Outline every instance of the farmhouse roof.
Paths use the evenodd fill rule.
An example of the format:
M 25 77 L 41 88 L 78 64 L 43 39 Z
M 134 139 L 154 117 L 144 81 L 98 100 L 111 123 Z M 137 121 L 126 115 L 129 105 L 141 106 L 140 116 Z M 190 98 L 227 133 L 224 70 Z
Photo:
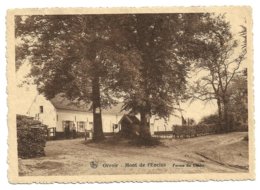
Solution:
M 119 122 L 120 123 L 122 123 L 124 120 L 131 124 L 140 124 L 140 120 L 134 115 L 128 114 L 124 114 L 124 115 Z
M 55 108 L 58 109 L 74 111 L 88 112 L 92 112 L 91 108 L 91 104 L 86 104 L 85 102 L 81 101 L 73 101 L 68 99 L 60 94 L 59 94 L 50 100 L 50 101 Z M 118 103 L 118 104 L 106 109 L 102 109 L 102 113 L 109 114 L 125 114 L 126 112 L 125 110 L 121 111 L 123 104 L 124 103 Z

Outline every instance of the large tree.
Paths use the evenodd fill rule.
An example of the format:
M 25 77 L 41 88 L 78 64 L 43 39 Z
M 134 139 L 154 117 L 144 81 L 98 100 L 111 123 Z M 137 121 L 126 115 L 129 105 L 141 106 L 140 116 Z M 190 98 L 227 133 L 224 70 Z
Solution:
M 71 100 L 82 101 L 87 104 L 91 103 L 91 107 L 93 112 L 94 136 L 94 140 L 101 140 L 104 138 L 102 126 L 101 112 L 102 108 L 114 104 L 118 94 L 114 89 L 115 78 L 114 76 L 125 75 L 131 71 L 133 67 L 126 64 L 135 64 L 138 56 L 128 47 L 125 39 L 121 34 L 118 28 L 124 19 L 111 15 L 61 15 L 36 15 L 34 16 L 16 16 L 16 35 L 17 39 L 16 54 L 16 63 L 18 69 L 23 59 L 29 59 L 32 67 L 29 77 L 33 77 L 39 91 L 49 99 L 58 94 L 62 94 Z M 123 63 L 125 69 L 120 69 Z
M 246 29 L 244 26 L 241 34 L 243 38 L 239 41 L 231 31 L 231 24 L 226 20 L 225 15 L 208 15 L 205 21 L 205 31 L 195 37 L 194 42 L 199 45 L 198 52 L 199 58 L 195 64 L 195 68 L 200 72 L 200 78 L 198 79 L 193 87 L 193 98 L 205 101 L 217 100 L 220 131 L 229 131 L 230 127 L 228 123 L 228 113 L 230 110 L 230 93 L 227 92 L 232 82 L 241 69 L 241 65 L 246 55 Z
M 150 138 L 149 122 L 152 115 L 167 119 L 177 108 L 178 101 L 184 97 L 186 85 L 186 79 L 189 68 L 189 64 L 196 56 L 190 54 L 192 46 L 187 46 L 183 43 L 186 41 L 190 41 L 194 34 L 198 32 L 201 28 L 199 27 L 203 14 L 135 14 L 133 15 L 129 15 L 124 29 L 124 33 L 132 47 L 136 50 L 140 56 L 139 64 L 136 68 L 136 80 L 125 81 L 121 87 L 124 88 L 125 93 L 124 100 L 124 109 L 140 114 L 141 122 L 140 136 L 144 139 Z

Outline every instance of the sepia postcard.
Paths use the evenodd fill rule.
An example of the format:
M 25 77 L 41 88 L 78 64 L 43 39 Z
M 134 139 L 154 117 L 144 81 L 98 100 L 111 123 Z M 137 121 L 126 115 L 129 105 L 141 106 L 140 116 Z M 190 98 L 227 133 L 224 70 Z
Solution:
M 10 183 L 61 183 L 187 181 L 230 180 L 255 180 L 255 158 L 254 135 L 253 70 L 252 9 L 247 6 L 224 6 L 222 7 L 158 7 L 136 8 L 69 8 L 15 9 L 7 11 L 7 54 L 8 102 L 9 154 L 8 158 L 9 168 L 8 175 Z

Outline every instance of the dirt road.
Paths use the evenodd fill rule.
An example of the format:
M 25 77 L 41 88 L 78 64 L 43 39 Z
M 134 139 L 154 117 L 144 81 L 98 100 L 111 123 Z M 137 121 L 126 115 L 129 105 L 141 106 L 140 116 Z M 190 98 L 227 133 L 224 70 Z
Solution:
M 103 143 L 96 144 L 92 143 L 85 143 L 83 139 L 51 141 L 48 141 L 45 149 L 46 155 L 45 157 L 30 159 L 19 159 L 19 175 L 76 175 L 99 174 L 141 174 L 164 173 L 194 173 L 219 172 L 223 173 L 230 172 L 248 172 L 248 142 L 242 139 L 248 134 L 244 132 L 236 132 L 227 134 L 205 136 L 187 139 L 162 139 L 163 145 L 155 147 L 137 147 L 127 144 L 127 142 Z

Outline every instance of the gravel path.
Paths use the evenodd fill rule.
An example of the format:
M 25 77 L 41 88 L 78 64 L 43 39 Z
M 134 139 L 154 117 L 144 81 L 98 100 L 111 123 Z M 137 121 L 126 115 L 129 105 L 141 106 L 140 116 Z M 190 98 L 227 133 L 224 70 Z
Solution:
M 83 139 L 51 141 L 48 141 L 45 149 L 46 155 L 45 157 L 30 159 L 19 159 L 19 171 L 20 175 L 35 175 L 39 176 L 52 175 L 77 175 L 100 174 L 143 174 L 176 173 L 196 173 L 219 172 L 227 173 L 234 172 L 248 172 L 248 142 L 243 140 L 247 133 L 243 132 L 228 133 L 230 134 L 211 135 L 187 139 L 162 139 L 163 145 L 155 147 L 135 147 L 130 145 L 125 141 L 110 143 L 106 142 L 97 144 L 91 143 L 85 143 Z

